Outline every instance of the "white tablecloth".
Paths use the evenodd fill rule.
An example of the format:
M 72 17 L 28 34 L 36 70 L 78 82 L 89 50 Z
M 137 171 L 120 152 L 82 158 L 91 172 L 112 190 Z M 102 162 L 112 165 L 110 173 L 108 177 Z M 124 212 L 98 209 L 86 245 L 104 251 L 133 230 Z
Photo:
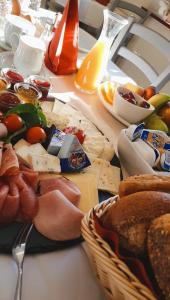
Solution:
M 81 244 L 75 247 L 56 252 L 25 257 L 24 268 L 22 300 L 94 300 L 104 300 L 105 298 L 102 290 L 92 270 L 88 258 Z M 63 76 L 57 77 L 53 75 L 50 79 L 53 85 L 53 91 L 57 96 L 57 97 L 66 101 L 71 100 L 73 104 L 83 111 L 85 115 L 95 123 L 106 135 L 111 140 L 115 143 L 119 132 L 124 126 L 114 119 L 105 109 L 98 99 L 97 95 L 86 95 L 76 90 L 73 83 L 73 76 L 61 77 Z M 0 300 L 13 300 L 17 275 L 17 269 L 11 255 L 0 255 Z M 116 80 L 127 81 L 127 77 L 117 68 L 112 63 L 109 67 L 112 75 Z

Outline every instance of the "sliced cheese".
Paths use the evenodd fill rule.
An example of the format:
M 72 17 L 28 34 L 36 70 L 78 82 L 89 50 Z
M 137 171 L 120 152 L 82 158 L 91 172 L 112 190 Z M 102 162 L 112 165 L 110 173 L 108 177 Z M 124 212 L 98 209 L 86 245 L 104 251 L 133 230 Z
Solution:
M 35 143 L 37 144 L 33 144 L 29 146 L 29 149 L 30 153 L 36 154 L 40 155 L 47 154 L 47 152 L 43 146 L 39 143 Z
M 86 174 L 91 174 L 95 175 L 97 182 L 97 186 L 99 190 L 101 190 L 109 192 L 113 194 L 117 194 L 118 192 L 119 185 L 120 181 L 120 169 L 116 167 L 111 165 L 110 162 L 99 158 L 91 159 L 92 165 L 87 168 L 83 171 Z
M 100 135 L 92 136 L 92 135 L 90 136 L 86 136 L 86 137 L 82 146 L 85 151 L 85 152 L 93 154 L 96 157 L 100 157 L 102 154 L 104 148 L 105 138 L 104 136 Z
M 27 140 L 22 139 L 20 140 L 14 145 L 14 149 L 17 150 L 24 146 L 30 146 L 31 144 L 26 141 Z
M 81 193 L 81 197 L 79 206 L 80 210 L 81 210 L 86 213 L 93 207 L 98 204 L 99 200 L 98 201 L 98 196 L 97 183 L 95 175 L 91 174 L 85 174 L 79 173 L 81 174 L 66 174 L 66 177 L 64 173 L 64 176 L 74 182 L 79 188 Z
M 60 173 L 61 172 L 60 161 L 58 157 L 48 154 L 43 155 L 31 154 L 29 156 L 29 160 L 34 170 L 35 171 L 39 172 L 43 172 Z
M 17 150 L 15 149 L 16 150 L 16 154 L 24 161 L 29 164 L 30 164 L 29 155 L 30 155 L 30 151 L 29 146 L 21 146 L 23 147 L 19 147 Z
M 80 203 L 79 204 L 79 208 L 85 213 L 89 212 L 89 210 L 93 207 L 98 204 L 99 200 L 98 198 L 98 194 L 97 183 L 96 178 L 94 174 L 88 174 L 82 173 L 76 174 L 70 173 L 68 174 L 64 173 L 63 176 L 74 182 L 79 188 L 81 193 Z M 49 178 L 54 178 L 62 175 L 42 173 L 40 174 L 39 175 L 39 179 L 41 180 Z
M 105 138 L 104 144 L 104 148 L 102 153 L 100 157 L 101 158 L 108 161 L 111 161 L 115 153 L 114 145 L 106 139 Z
M 98 184 L 98 189 L 101 190 L 109 192 L 115 195 L 119 193 L 118 192 L 120 181 L 120 169 L 117 167 L 110 165 L 110 163 L 106 161 L 105 162 L 102 166 L 100 170 L 100 174 Z
M 47 154 L 47 152 L 41 144 L 37 143 L 32 145 L 28 143 L 24 140 L 20 140 L 14 147 L 17 154 L 22 160 L 29 164 L 30 164 L 30 156 L 31 154 L 42 155 Z

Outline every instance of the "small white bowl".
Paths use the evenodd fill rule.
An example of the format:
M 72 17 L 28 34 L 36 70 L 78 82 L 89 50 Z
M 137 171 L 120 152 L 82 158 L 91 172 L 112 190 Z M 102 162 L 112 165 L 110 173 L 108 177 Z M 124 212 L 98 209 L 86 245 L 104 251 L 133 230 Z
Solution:
M 122 87 L 118 87 L 115 93 L 115 99 L 113 105 L 114 110 L 116 114 L 117 114 L 121 117 L 127 121 L 132 124 L 137 123 L 143 120 L 151 114 L 155 109 L 151 104 L 149 108 L 144 108 L 138 105 L 133 104 L 129 102 L 120 95 L 120 93 L 127 93 L 131 92 L 134 96 L 137 102 L 137 104 L 140 104 L 142 102 L 147 102 L 146 100 L 137 94 L 133 92 L 132 93 L 129 89 Z

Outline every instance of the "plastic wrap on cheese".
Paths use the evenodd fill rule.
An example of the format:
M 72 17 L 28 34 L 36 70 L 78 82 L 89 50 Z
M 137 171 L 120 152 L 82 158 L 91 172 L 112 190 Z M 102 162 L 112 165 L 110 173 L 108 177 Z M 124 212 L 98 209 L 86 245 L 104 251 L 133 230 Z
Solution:
M 85 152 L 84 151 L 76 136 L 67 134 L 64 137 L 62 145 L 58 154 L 59 160 L 60 158 L 61 172 L 68 172 L 79 171 L 87 167 L 91 164 L 89 159 Z

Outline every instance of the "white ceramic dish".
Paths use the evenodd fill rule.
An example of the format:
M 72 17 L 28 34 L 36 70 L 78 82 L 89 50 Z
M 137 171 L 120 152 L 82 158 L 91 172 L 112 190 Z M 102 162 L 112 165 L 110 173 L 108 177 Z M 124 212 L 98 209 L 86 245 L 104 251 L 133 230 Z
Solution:
M 114 118 L 118 120 L 118 121 L 127 127 L 131 124 L 125 120 L 117 114 L 116 113 L 113 106 L 106 101 L 101 92 L 100 88 L 99 87 L 98 92 L 99 98 L 101 102 L 108 111 L 112 114 Z
M 159 171 L 155 171 L 148 163 L 139 153 L 137 148 L 136 148 L 134 143 L 128 138 L 127 134 L 126 129 L 122 129 L 120 134 L 118 138 L 117 146 L 119 158 L 121 162 L 129 176 L 131 175 L 142 174 L 151 174 L 164 175 L 169 176 L 170 174 L 169 172 Z
M 4 32 L 5 42 L 14 49 L 16 49 L 18 45 L 19 41 L 20 35 L 24 34 L 28 34 L 32 36 L 35 34 L 36 28 L 32 23 L 25 19 L 19 16 L 8 14 L 10 15 L 6 15 L 6 21 L 4 29 Z
M 132 92 L 126 88 L 120 86 L 116 89 L 114 103 L 113 102 L 113 107 L 114 111 L 124 119 L 131 124 L 135 124 L 140 122 L 150 115 L 155 109 L 152 105 L 149 105 L 148 109 L 140 106 L 143 102 L 147 104 L 148 106 L 148 102 L 143 98 L 137 94 L 133 92 Z M 129 94 L 131 93 L 137 103 L 137 105 L 133 104 L 126 100 L 124 98 L 121 94 L 126 95 L 124 94 Z

